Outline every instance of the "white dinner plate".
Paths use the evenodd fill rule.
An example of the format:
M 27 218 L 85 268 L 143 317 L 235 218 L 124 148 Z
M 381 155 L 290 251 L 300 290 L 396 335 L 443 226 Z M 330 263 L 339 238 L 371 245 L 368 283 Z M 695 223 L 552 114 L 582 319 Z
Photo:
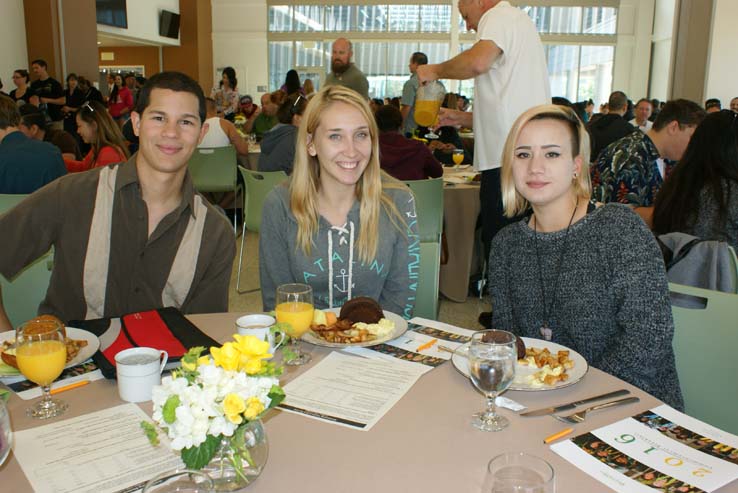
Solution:
M 397 314 L 387 311 L 383 311 L 384 317 L 394 322 L 395 326 L 393 331 L 384 337 L 378 338 L 374 340 L 358 343 L 336 343 L 325 341 L 309 331 L 303 335 L 302 340 L 310 343 L 316 345 L 335 348 L 356 347 L 368 347 L 380 344 L 396 338 L 403 334 L 407 330 L 408 326 L 407 321 Z M 337 315 L 340 313 L 340 308 L 322 310 L 324 311 L 331 312 Z
M 90 332 L 81 329 L 66 327 L 66 331 L 67 337 L 76 340 L 86 340 L 88 344 L 80 350 L 76 357 L 67 364 L 64 368 L 69 368 L 85 361 L 92 357 L 98 349 L 100 344 L 98 337 Z M 19 370 L 0 361 L 0 378 L 7 377 L 18 377 L 20 374 Z M 0 332 L 0 343 L 7 340 L 11 340 L 15 338 L 15 331 Z
M 534 347 L 543 349 L 548 348 L 551 353 L 555 354 L 560 350 L 568 350 L 570 359 L 574 362 L 574 367 L 566 372 L 569 376 L 568 380 L 562 382 L 558 382 L 554 385 L 545 385 L 540 387 L 532 386 L 525 381 L 525 377 L 540 370 L 536 367 L 532 367 L 516 363 L 515 371 L 516 373 L 515 378 L 509 389 L 517 391 L 540 391 L 553 390 L 569 386 L 576 383 L 584 377 L 588 370 L 588 365 L 585 359 L 578 353 L 562 345 L 552 342 L 538 339 L 523 337 L 526 348 Z M 469 378 L 468 353 L 470 343 L 467 343 L 457 349 L 452 358 L 452 362 L 455 368 L 461 373 Z

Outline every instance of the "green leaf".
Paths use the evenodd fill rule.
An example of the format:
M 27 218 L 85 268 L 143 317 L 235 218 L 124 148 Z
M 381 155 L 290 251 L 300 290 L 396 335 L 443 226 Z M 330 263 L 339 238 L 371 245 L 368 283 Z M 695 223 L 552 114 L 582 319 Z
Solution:
M 286 397 L 284 390 L 278 385 L 273 385 L 269 392 L 268 396 L 271 400 L 270 404 L 268 408 L 269 409 L 273 408 L 280 404 Z
M 296 358 L 297 354 L 294 352 L 290 346 L 285 346 L 282 348 L 283 354 L 283 361 L 288 362 Z
M 181 457 L 188 469 L 200 470 L 210 462 L 214 456 L 220 443 L 220 438 L 211 435 L 207 435 L 206 440 L 198 446 L 182 449 L 181 453 Z
M 154 446 L 159 446 L 159 440 L 158 436 L 157 429 L 153 424 L 147 421 L 141 421 L 140 425 L 150 442 Z
M 180 399 L 178 395 L 169 396 L 162 409 L 162 414 L 163 418 L 166 423 L 171 424 L 175 422 L 176 418 L 176 409 L 180 404 Z

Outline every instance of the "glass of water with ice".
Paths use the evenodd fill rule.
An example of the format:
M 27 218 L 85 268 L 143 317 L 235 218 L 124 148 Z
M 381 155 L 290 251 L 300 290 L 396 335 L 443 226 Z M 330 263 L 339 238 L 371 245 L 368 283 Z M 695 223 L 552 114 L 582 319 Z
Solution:
M 515 364 L 517 360 L 516 338 L 512 333 L 498 330 L 477 331 L 472 337 L 468 354 L 471 380 L 475 387 L 485 395 L 486 401 L 486 409 L 474 415 L 472 425 L 483 431 L 500 431 L 509 425 L 508 419 L 496 413 L 495 400 L 498 394 L 507 389 L 513 381 L 515 372 Z
M 484 493 L 555 493 L 555 477 L 553 468 L 548 462 L 534 455 L 517 452 L 498 455 L 489 462 L 483 489 Z

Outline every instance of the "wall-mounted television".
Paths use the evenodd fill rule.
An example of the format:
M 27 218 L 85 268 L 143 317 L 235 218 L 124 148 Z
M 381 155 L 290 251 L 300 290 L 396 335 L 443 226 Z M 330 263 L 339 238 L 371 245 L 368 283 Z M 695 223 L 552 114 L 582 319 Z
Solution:
M 180 14 L 174 13 L 166 10 L 162 10 L 160 15 L 159 32 L 160 36 L 176 39 L 179 37 L 180 18 Z
M 127 11 L 126 0 L 96 0 L 96 11 L 97 23 L 122 28 L 127 28 Z

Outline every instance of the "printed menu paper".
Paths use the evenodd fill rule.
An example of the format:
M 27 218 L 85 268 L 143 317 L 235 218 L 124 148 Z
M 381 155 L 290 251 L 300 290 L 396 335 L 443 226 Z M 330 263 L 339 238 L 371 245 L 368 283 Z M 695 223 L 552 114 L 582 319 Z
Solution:
M 141 420 L 151 421 L 148 415 L 135 404 L 125 404 L 113 408 L 51 423 L 15 433 L 14 454 L 35 492 L 44 493 L 111 493 L 136 490 L 143 487 L 146 481 L 163 472 L 184 467 L 178 454 L 173 453 L 166 442 L 166 437 L 160 436 L 161 444 L 153 447 L 140 427 Z
M 677 411 L 667 405 L 663 405 L 552 446 L 554 451 L 594 478 L 620 493 L 642 492 L 647 493 L 662 492 L 697 493 L 714 491 L 738 478 L 738 436 L 725 432 Z
M 444 346 L 449 349 L 454 350 L 471 340 L 472 331 L 447 324 L 418 317 L 409 320 L 408 331 L 395 339 L 386 343 L 364 348 L 345 348 L 343 351 L 369 358 L 376 358 L 406 361 L 426 366 L 426 372 L 451 359 L 453 353 L 440 350 L 438 346 Z
M 287 397 L 279 407 L 286 411 L 301 414 L 323 421 L 365 431 L 371 429 L 403 396 L 426 370 L 422 365 L 415 365 L 400 361 L 363 358 L 332 352 L 313 367 L 287 384 L 284 388 Z

